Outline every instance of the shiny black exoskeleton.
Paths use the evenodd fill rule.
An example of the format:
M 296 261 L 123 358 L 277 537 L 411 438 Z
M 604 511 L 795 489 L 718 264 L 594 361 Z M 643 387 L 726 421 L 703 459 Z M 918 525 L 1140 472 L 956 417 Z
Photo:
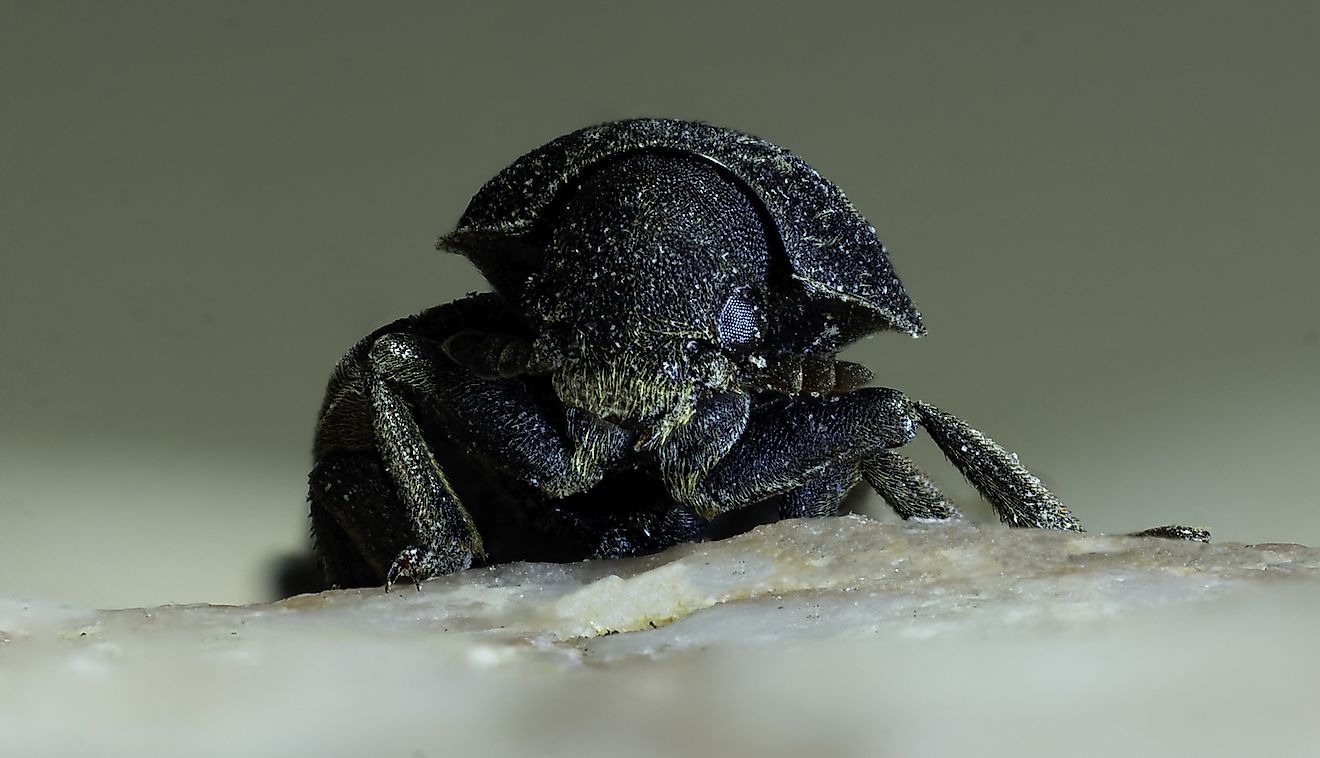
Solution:
M 578 130 L 525 155 L 480 190 L 442 247 L 469 257 L 495 289 L 384 326 L 353 346 L 332 375 L 317 427 L 309 497 L 315 546 L 331 583 L 346 587 L 415 580 L 490 562 L 611 557 L 652 552 L 702 537 L 713 516 L 777 497 L 781 518 L 835 514 L 847 492 L 864 479 L 904 518 L 948 519 L 957 513 L 943 494 L 898 449 L 923 429 L 1010 525 L 1080 531 L 1074 516 L 1004 449 L 957 418 L 890 388 L 863 387 L 871 372 L 835 357 L 844 346 L 877 330 L 922 334 L 921 321 L 873 230 L 835 186 L 784 149 L 740 132 L 677 120 L 629 120 Z M 1201 531 L 1164 526 L 1148 534 L 1203 539 Z

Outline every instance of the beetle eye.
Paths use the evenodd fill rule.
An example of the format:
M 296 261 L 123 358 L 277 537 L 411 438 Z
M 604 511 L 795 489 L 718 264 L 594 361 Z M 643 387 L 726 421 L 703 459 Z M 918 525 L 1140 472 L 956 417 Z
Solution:
M 743 345 L 760 339 L 762 332 L 763 316 L 759 307 L 749 291 L 739 290 L 734 293 L 721 308 L 718 318 L 718 332 L 721 343 L 725 345 Z

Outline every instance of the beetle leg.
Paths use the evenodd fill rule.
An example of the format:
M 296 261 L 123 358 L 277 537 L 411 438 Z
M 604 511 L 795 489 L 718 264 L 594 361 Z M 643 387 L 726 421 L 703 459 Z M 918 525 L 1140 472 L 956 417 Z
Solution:
M 1126 536 L 1141 537 L 1151 537 L 1192 541 L 1209 542 L 1211 537 L 1210 532 L 1202 528 L 1173 525 L 1166 525 L 1131 533 Z
M 482 379 L 449 359 L 435 340 L 410 334 L 387 334 L 377 339 L 371 354 L 385 354 L 393 367 L 391 380 L 400 386 L 413 407 L 427 409 L 456 443 L 519 480 L 537 487 L 548 496 L 558 498 L 585 491 L 597 483 L 610 465 L 628 454 L 634 438 L 631 432 L 573 411 L 552 411 L 521 379 Z
M 917 420 L 907 397 L 889 388 L 862 388 L 848 394 L 824 398 L 791 397 L 756 408 L 746 422 L 744 431 L 724 456 L 685 491 L 672 491 L 677 500 L 691 504 L 705 518 L 793 491 L 816 480 L 840 465 L 856 467 L 863 458 L 877 451 L 906 444 L 916 435 Z M 814 509 L 822 509 L 820 493 L 803 492 L 802 503 L 815 502 Z M 827 479 L 822 479 L 818 486 L 825 488 Z M 808 508 L 803 503 L 790 508 Z
M 742 436 L 748 422 L 751 406 L 749 395 L 738 393 L 717 394 L 699 404 L 690 420 L 675 430 L 655 451 L 661 477 L 672 496 L 681 501 L 691 495 L 701 481 L 726 455 Z
M 369 389 L 374 450 L 340 450 L 321 455 L 310 476 L 313 529 L 328 577 L 335 584 L 353 587 L 385 580 L 387 590 L 396 579 L 406 578 L 418 583 L 423 579 L 460 570 L 485 556 L 479 533 L 445 477 L 410 410 L 382 375 L 382 367 L 373 361 Z
M 617 558 L 656 553 L 678 544 L 700 540 L 710 523 L 689 508 L 679 504 L 667 503 L 658 509 L 592 515 L 581 517 L 578 523 L 581 530 L 593 540 L 594 544 L 588 558 Z
M 832 516 L 838 513 L 845 497 L 860 482 L 861 472 L 856 464 L 838 462 L 827 467 L 800 486 L 785 493 L 779 503 L 778 512 L 779 518 L 808 518 Z
M 628 433 L 608 425 L 567 423 L 572 440 L 557 428 L 566 421 L 551 414 L 521 380 L 482 380 L 448 358 L 437 341 L 404 331 L 381 334 L 345 359 L 322 419 L 327 433 L 318 436 L 338 441 L 318 446 L 311 484 L 314 519 L 318 548 L 334 583 L 358 585 L 401 579 L 418 580 L 461 569 L 484 558 L 483 542 L 468 511 L 464 508 L 427 441 L 425 429 L 443 429 L 451 444 L 556 497 L 586 490 L 599 480 L 604 466 L 625 453 L 632 441 Z M 367 569 L 342 555 L 355 552 L 367 565 Z
M 1013 527 L 1031 527 L 1084 532 L 1077 518 L 1033 475 L 1011 454 L 987 436 L 960 419 L 926 403 L 912 402 L 921 423 L 944 454 L 995 509 L 1002 521 Z M 1169 525 L 1137 532 L 1130 535 L 1209 542 L 1209 533 L 1203 529 L 1174 525 Z
M 956 417 L 925 403 L 913 402 L 921 423 L 944 454 L 993 507 L 1003 522 L 1011 526 L 1083 531 L 1076 517 L 1033 475 L 1011 454 L 987 436 Z
M 1028 527 L 1076 531 L 1085 531 L 1064 504 L 1018 461 L 1017 457 L 962 420 L 927 403 L 912 401 L 912 405 L 921 423 L 944 454 L 993 507 L 1003 522 L 1014 527 Z M 867 479 L 903 517 L 929 518 L 903 497 L 916 497 L 918 503 L 934 509 L 935 518 L 947 518 L 956 514 L 951 505 L 911 462 L 891 451 L 885 451 L 863 462 L 863 472 Z M 1208 530 L 1178 525 L 1169 525 L 1140 531 L 1130 535 L 1209 542 Z
M 960 516 L 958 512 L 948 499 L 917 465 L 906 457 L 892 450 L 882 450 L 862 460 L 861 474 L 871 486 L 902 519 L 946 520 Z
M 422 579 L 471 567 L 473 560 L 485 558 L 480 536 L 470 514 L 462 505 L 435 459 L 410 408 L 390 385 L 388 365 L 378 359 L 373 349 L 373 366 L 379 372 L 372 385 L 372 402 L 374 409 L 374 428 L 378 449 L 409 521 L 409 532 L 418 536 L 419 542 L 404 547 L 393 560 L 386 574 L 386 591 L 397 578 L 410 578 L 419 586 Z
M 335 452 L 319 458 L 309 476 L 309 491 L 311 530 L 326 578 L 333 587 L 356 587 L 380 584 L 393 560 L 404 547 L 419 542 L 419 536 L 407 533 L 407 521 L 397 518 L 403 510 L 378 455 L 368 450 Z

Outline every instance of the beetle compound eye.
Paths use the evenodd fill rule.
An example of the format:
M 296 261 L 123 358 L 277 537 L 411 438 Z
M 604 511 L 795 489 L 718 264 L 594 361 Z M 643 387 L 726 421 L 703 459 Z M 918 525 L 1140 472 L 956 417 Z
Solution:
M 720 341 L 725 345 L 743 345 L 759 340 L 762 335 L 763 315 L 750 293 L 744 290 L 739 290 L 730 297 L 722 307 L 718 317 L 718 330 Z

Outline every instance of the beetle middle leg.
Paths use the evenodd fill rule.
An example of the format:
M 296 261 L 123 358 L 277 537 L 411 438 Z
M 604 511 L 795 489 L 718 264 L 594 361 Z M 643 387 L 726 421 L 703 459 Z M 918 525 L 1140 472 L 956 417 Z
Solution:
M 1001 521 L 1011 526 L 1083 531 L 1080 523 L 1059 499 L 1054 495 L 1010 453 L 987 436 L 960 419 L 926 403 L 914 401 L 912 407 L 920 422 L 944 454 L 996 511 Z
M 951 502 L 915 464 L 897 452 L 886 449 L 869 454 L 858 463 L 840 462 L 829 466 L 800 486 L 783 494 L 778 511 L 781 518 L 836 516 L 848 494 L 863 478 L 903 520 L 944 521 L 959 515 Z
M 1003 522 L 1012 526 L 1084 531 L 1079 522 L 1057 498 L 1009 452 L 961 419 L 923 402 L 914 402 L 913 406 L 921 422 L 943 453 L 995 509 Z M 1210 534 L 1203 529 L 1178 525 L 1168 525 L 1136 532 L 1129 535 L 1209 542 Z
M 942 521 L 957 517 L 959 513 L 952 503 L 918 466 L 908 458 L 893 450 L 881 450 L 865 458 L 860 466 L 862 475 L 869 484 L 901 518 L 934 521 Z

